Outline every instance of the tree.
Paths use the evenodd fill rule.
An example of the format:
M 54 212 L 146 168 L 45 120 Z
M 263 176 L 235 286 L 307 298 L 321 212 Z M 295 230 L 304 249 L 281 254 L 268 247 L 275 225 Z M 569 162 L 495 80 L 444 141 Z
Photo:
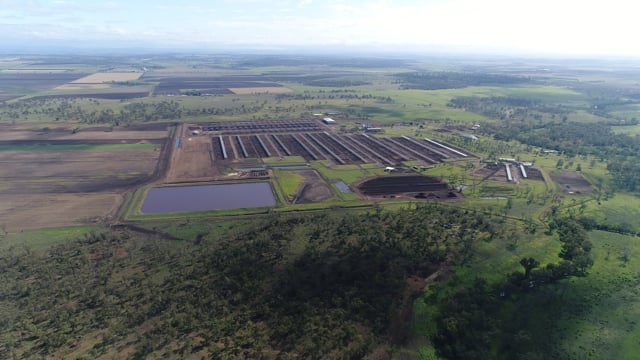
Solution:
M 531 270 L 539 266 L 540 264 L 538 261 L 531 257 L 527 258 L 523 258 L 520 260 L 520 264 L 524 267 L 525 271 L 524 277 L 527 279 L 530 275 Z

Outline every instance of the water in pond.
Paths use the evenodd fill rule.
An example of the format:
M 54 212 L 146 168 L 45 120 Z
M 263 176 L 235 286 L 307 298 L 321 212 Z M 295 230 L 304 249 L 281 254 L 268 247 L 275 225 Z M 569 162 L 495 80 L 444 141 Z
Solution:
M 201 211 L 244 208 L 267 207 L 276 205 L 276 201 L 270 184 L 266 182 L 252 183 L 207 185 L 152 188 L 148 193 L 141 208 L 142 214 L 152 214 L 176 212 Z

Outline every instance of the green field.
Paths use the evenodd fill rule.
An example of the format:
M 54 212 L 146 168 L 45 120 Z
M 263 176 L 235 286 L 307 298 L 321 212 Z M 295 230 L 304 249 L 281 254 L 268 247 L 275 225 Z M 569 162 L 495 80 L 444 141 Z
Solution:
M 288 200 L 291 200 L 298 192 L 300 185 L 304 182 L 305 178 L 301 175 L 294 173 L 286 171 L 278 170 L 274 170 L 274 175 L 277 179 L 278 183 Z

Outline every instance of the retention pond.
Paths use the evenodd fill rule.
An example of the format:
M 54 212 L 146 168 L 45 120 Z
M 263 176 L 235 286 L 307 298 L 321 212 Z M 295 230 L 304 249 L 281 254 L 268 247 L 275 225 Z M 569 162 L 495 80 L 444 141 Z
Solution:
M 148 192 L 141 209 L 142 214 L 153 214 L 177 212 L 203 211 L 244 208 L 269 207 L 277 205 L 270 183 L 265 182 L 258 182 L 256 183 L 226 184 L 212 185 L 182 186 L 153 188 Z

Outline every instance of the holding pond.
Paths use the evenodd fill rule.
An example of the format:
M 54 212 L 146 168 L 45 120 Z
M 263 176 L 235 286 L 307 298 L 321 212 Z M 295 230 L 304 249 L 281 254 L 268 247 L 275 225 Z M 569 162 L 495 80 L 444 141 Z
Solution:
M 244 208 L 267 207 L 276 206 L 276 201 L 270 184 L 266 182 L 258 182 L 256 183 L 228 184 L 212 185 L 186 186 L 152 188 L 147 195 L 141 209 L 142 214 L 153 214 L 177 212 L 205 211 Z

